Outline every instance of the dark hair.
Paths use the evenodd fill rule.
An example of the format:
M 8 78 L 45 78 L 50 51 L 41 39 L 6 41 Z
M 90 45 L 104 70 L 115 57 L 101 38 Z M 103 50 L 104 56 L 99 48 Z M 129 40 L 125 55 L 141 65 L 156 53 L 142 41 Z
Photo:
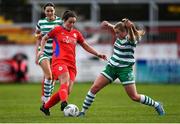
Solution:
M 63 14 L 62 19 L 65 21 L 69 19 L 67 18 L 73 17 L 77 18 L 77 17 L 76 13 L 70 10 L 66 10 Z
M 45 10 L 47 6 L 51 6 L 51 7 L 55 8 L 55 5 L 53 3 L 49 2 L 50 3 L 45 4 L 43 8 L 45 9 L 43 10 Z

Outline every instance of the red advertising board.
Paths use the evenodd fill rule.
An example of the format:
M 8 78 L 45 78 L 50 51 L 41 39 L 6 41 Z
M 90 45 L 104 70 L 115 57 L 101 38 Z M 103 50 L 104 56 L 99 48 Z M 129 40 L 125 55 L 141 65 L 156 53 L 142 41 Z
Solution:
M 14 61 L 12 60 L 0 60 L 0 82 L 9 82 L 13 81 L 15 76 L 13 71 L 14 69 L 13 65 Z

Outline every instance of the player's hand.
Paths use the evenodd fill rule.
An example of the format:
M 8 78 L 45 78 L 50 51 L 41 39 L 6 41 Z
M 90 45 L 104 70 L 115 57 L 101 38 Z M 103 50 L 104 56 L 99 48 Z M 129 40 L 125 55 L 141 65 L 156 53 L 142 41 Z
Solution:
M 42 34 L 40 33 L 36 33 L 35 36 L 38 40 L 41 40 L 42 38 Z
M 133 23 L 129 20 L 128 20 L 125 25 L 126 25 L 127 28 L 131 28 L 133 25 Z
M 125 18 L 121 20 L 123 21 L 121 22 L 124 22 L 126 27 L 129 28 L 131 28 L 133 25 L 133 21 L 132 23 L 129 19 Z
M 104 28 L 108 27 L 109 23 L 108 21 L 104 21 L 100 24 L 102 28 Z
M 97 56 L 102 59 L 105 60 L 107 60 L 107 56 L 103 54 L 98 54 Z

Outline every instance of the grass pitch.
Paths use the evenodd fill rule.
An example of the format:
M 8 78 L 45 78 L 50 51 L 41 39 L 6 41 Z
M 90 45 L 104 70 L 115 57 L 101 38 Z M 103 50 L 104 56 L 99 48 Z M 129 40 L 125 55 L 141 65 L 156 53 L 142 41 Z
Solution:
M 51 109 L 51 116 L 48 117 L 43 115 L 40 111 L 39 108 L 41 104 L 40 99 L 41 84 L 0 84 L 0 123 L 128 123 L 132 123 L 130 122 L 137 123 L 180 123 L 180 85 L 173 85 L 169 84 L 163 85 L 137 84 L 137 88 L 139 93 L 145 94 L 151 97 L 156 100 L 163 102 L 166 113 L 166 115 L 161 117 L 156 114 L 155 110 L 151 107 L 147 106 L 131 101 L 125 92 L 122 85 L 118 84 L 112 84 L 106 87 L 100 92 L 97 95 L 95 101 L 88 111 L 84 118 L 68 117 L 64 117 L 63 113 L 60 110 L 60 104 L 58 104 Z M 86 94 L 91 85 L 89 82 L 85 84 L 75 84 L 73 91 L 69 98 L 69 103 L 76 104 L 80 109 Z M 60 84 L 56 84 L 56 92 Z

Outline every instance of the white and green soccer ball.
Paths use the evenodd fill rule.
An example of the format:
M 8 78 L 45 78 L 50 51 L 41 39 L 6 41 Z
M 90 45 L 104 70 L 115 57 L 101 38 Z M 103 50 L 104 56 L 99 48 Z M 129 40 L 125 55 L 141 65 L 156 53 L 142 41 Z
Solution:
M 64 111 L 64 116 L 69 117 L 77 117 L 79 113 L 79 109 L 76 105 L 72 104 L 68 104 L 64 109 L 63 113 Z

